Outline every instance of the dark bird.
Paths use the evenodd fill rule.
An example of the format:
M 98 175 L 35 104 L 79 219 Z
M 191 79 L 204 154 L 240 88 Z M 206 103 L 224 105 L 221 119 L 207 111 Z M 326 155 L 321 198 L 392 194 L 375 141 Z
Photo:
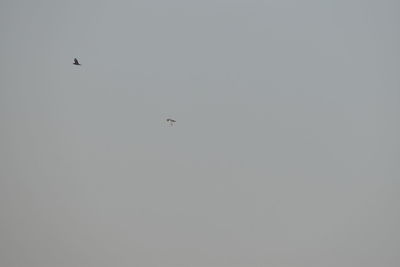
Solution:
M 72 64 L 77 65 L 82 65 L 78 62 L 77 58 L 74 58 L 74 63 Z
M 168 118 L 165 120 L 170 124 L 168 125 L 173 126 L 176 121 L 174 119 Z

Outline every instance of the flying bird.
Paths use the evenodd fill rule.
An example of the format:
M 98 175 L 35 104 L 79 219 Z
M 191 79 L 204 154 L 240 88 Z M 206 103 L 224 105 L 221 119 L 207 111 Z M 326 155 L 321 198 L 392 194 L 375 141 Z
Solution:
M 169 118 L 166 119 L 166 120 L 169 124 L 171 126 L 175 125 L 173 124 L 177 122 L 173 119 Z
M 77 65 L 82 65 L 78 62 L 77 58 L 74 58 L 74 63 L 72 64 Z

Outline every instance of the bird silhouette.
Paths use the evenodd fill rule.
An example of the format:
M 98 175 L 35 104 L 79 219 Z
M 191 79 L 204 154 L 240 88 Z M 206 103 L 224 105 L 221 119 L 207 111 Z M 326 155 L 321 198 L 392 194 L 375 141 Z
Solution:
M 168 118 L 165 120 L 170 124 L 168 125 L 173 126 L 176 121 L 174 119 Z
M 72 64 L 77 65 L 82 65 L 78 62 L 77 58 L 74 58 L 74 63 Z

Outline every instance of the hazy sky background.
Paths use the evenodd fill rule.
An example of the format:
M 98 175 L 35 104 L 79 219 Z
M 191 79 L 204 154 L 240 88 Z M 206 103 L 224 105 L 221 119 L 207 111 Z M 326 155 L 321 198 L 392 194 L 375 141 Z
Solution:
M 167 1 L 38 1 L 2 0 L 0 7 L 0 267 L 106 267 L 110 266 L 167 267 L 271 266 L 276 267 L 400 267 L 400 5 L 399 1 L 340 0 L 336 1 L 175 0 Z M 177 120 L 175 127 L 168 127 L 165 120 L 168 116 Z M 74 56 L 79 59 L 83 66 L 72 66 Z

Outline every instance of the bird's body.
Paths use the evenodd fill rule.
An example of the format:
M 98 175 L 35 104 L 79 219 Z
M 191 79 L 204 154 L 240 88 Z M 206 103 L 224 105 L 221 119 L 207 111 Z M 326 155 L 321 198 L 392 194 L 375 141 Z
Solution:
M 173 125 L 176 121 L 176 120 L 169 118 L 166 119 L 166 120 L 169 124 L 170 126 L 174 126 Z
M 72 64 L 77 65 L 82 65 L 78 62 L 77 58 L 74 58 L 74 63 Z

